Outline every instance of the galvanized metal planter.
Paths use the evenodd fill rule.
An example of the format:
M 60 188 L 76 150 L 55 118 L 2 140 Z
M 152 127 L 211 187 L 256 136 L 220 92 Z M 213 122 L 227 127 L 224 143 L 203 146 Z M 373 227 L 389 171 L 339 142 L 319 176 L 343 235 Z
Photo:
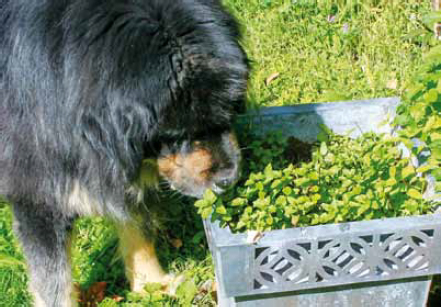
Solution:
M 247 234 L 232 234 L 229 229 L 220 228 L 217 223 L 205 222 L 205 227 L 215 265 L 218 284 L 218 300 L 220 306 L 303 306 L 307 307 L 344 306 L 425 306 L 427 299 L 432 275 L 441 273 L 441 214 L 423 216 L 399 218 L 289 229 L 266 232 L 262 238 L 255 243 L 247 243 Z M 323 123 L 337 133 L 349 133 L 354 136 L 370 131 L 392 133 L 390 126 L 384 124 L 385 120 L 393 118 L 395 109 L 399 101 L 398 97 L 381 99 L 337 103 L 322 105 L 313 104 L 288 107 L 267 108 L 249 117 L 247 121 L 255 124 L 256 129 L 263 131 L 279 129 L 304 141 L 314 141 L 320 130 L 319 125 Z

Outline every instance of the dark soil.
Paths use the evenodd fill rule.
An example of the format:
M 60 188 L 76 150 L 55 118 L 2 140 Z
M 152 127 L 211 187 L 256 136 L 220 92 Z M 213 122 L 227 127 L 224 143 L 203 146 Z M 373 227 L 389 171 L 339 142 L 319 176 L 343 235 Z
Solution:
M 294 137 L 289 137 L 287 141 L 287 146 L 283 154 L 285 159 L 290 163 L 295 164 L 302 162 L 306 162 L 311 161 L 312 157 L 312 153 L 315 146 L 315 143 L 307 143 L 300 140 Z

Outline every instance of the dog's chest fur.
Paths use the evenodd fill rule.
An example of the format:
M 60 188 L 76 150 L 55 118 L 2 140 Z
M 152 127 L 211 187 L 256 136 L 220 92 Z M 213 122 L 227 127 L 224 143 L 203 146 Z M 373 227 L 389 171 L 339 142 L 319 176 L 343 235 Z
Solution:
M 100 216 L 108 214 L 106 208 L 117 205 L 118 204 L 112 204 L 112 200 L 105 197 L 105 195 L 100 195 L 99 191 L 93 190 L 81 184 L 79 180 L 73 180 L 71 189 L 66 201 L 67 211 L 74 215 L 87 216 Z M 145 198 L 145 192 L 155 190 L 158 188 L 159 180 L 158 166 L 155 160 L 151 159 L 147 159 L 142 162 L 137 178 L 126 188 L 126 205 L 136 205 L 144 202 Z

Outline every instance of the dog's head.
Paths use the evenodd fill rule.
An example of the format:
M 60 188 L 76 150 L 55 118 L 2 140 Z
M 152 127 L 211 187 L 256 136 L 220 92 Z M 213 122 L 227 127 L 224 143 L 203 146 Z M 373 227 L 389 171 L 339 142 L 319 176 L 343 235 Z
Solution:
M 86 137 L 94 149 L 106 152 L 106 156 L 122 169 L 129 181 L 136 180 L 142 159 L 157 159 L 160 173 L 174 188 L 188 195 L 200 197 L 207 188 L 220 191 L 237 178 L 240 159 L 238 145 L 232 131 L 232 124 L 238 110 L 243 110 L 248 74 L 247 58 L 239 43 L 239 31 L 236 22 L 224 9 L 219 0 L 194 1 L 161 0 L 157 1 L 130 1 L 120 6 L 115 6 L 112 1 L 100 1 L 100 9 L 87 9 L 83 20 L 74 27 L 70 23 L 78 21 L 74 6 L 66 18 L 69 27 L 75 30 L 70 44 L 80 49 L 72 53 L 78 61 L 73 67 L 81 67 L 80 74 L 71 76 L 72 84 L 85 83 L 81 90 L 81 103 L 85 105 L 81 118 Z M 81 76 L 86 69 L 90 73 L 88 77 Z M 94 1 L 85 1 L 85 5 L 92 5 Z M 90 21 L 96 22 L 90 27 Z
M 218 193 L 222 193 L 225 189 L 237 180 L 240 160 L 240 153 L 236 139 L 233 133 L 227 131 L 220 134 L 215 134 L 207 138 L 196 141 L 184 141 L 177 146 L 163 146 L 160 157 L 158 161 L 158 168 L 160 173 L 170 184 L 172 188 L 177 190 L 186 195 L 197 197 L 201 197 L 205 190 L 209 188 Z
M 158 166 L 159 172 L 169 183 L 171 187 L 187 195 L 201 197 L 207 188 L 220 193 L 237 180 L 240 160 L 240 150 L 232 126 L 236 114 L 244 109 L 248 72 L 247 58 L 238 41 L 239 37 L 237 26 L 232 18 L 214 0 L 212 6 L 200 6 L 192 17 L 196 24 L 181 23 L 179 32 L 185 34 L 175 37 L 170 57 L 171 77 L 167 80 L 171 96 L 170 104 L 162 111 L 157 139 L 161 144 Z

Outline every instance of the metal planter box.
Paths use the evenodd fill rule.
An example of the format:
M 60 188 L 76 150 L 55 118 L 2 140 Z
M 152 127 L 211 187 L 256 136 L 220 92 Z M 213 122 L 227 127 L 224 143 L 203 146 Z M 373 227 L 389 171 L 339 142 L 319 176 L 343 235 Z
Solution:
M 247 243 L 247 234 L 232 234 L 228 228 L 220 228 L 217 223 L 205 222 L 205 228 L 215 265 L 218 284 L 218 306 L 303 306 L 307 307 L 346 306 L 426 306 L 432 275 L 441 273 L 441 216 L 437 214 L 415 217 L 409 217 L 296 228 L 266 232 L 256 243 Z M 279 129 L 304 141 L 314 141 L 320 129 L 318 124 L 323 123 L 337 133 L 350 133 L 354 136 L 370 131 L 392 133 L 391 128 L 383 122 L 392 117 L 399 102 L 398 97 L 361 101 L 345 102 L 321 105 L 315 104 L 265 109 L 247 118 L 261 130 Z

